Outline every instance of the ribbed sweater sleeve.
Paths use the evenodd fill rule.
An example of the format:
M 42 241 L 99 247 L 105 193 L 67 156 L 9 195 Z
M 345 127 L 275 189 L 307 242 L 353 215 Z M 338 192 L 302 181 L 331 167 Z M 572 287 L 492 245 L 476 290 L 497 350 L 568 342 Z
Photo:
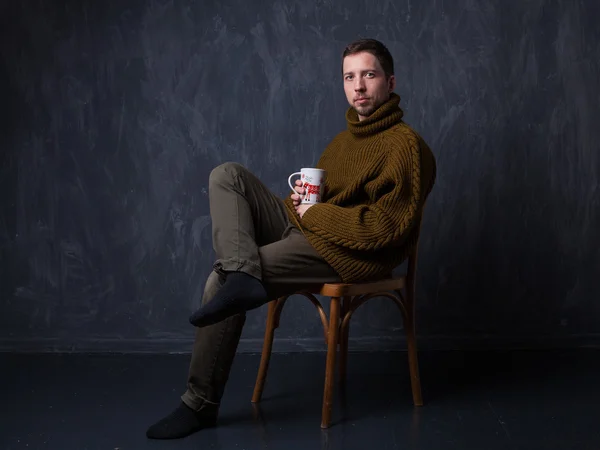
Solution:
M 421 205 L 420 160 L 419 146 L 417 139 L 389 135 L 387 153 L 377 177 L 370 182 L 370 202 L 350 207 L 339 206 L 331 203 L 323 203 L 312 206 L 305 212 L 300 222 L 303 229 L 320 237 L 330 243 L 354 250 L 377 250 L 387 247 L 402 245 L 405 235 L 419 222 L 418 212 Z

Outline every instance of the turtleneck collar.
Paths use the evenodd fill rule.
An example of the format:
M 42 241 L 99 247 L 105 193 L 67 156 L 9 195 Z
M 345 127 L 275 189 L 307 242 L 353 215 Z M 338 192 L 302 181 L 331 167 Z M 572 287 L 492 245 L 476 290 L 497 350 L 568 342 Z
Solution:
M 400 99 L 399 95 L 395 93 L 391 93 L 390 98 L 383 104 L 370 116 L 363 121 L 359 121 L 358 114 L 353 108 L 349 108 L 346 114 L 347 126 L 349 131 L 356 136 L 366 136 L 374 134 L 384 130 L 400 122 L 403 116 L 403 112 L 399 105 Z

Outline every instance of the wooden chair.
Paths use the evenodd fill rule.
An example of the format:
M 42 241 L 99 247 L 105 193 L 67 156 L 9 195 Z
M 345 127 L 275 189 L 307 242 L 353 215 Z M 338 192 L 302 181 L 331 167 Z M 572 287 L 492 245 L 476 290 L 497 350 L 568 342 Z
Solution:
M 321 428 L 329 428 L 331 420 L 336 354 L 339 345 L 340 354 L 339 369 L 340 383 L 345 384 L 348 352 L 349 326 L 352 314 L 368 300 L 375 297 L 387 297 L 394 301 L 400 309 L 403 317 L 407 340 L 408 355 L 413 401 L 416 406 L 423 406 L 419 374 L 415 328 L 415 283 L 418 240 L 408 257 L 408 268 L 405 276 L 385 279 L 379 281 L 353 284 L 329 283 L 307 290 L 297 292 L 310 300 L 318 310 L 324 329 L 327 353 Z M 253 403 L 260 402 L 265 382 L 271 354 L 275 330 L 279 325 L 282 310 L 288 296 L 269 302 L 265 335 L 260 365 L 252 398 Z M 316 299 L 315 294 L 330 297 L 330 313 L 328 318 L 321 303 Z

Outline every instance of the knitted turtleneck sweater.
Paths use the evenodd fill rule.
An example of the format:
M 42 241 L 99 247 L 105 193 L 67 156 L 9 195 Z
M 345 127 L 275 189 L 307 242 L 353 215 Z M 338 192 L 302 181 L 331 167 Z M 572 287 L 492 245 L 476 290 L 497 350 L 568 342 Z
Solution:
M 404 261 L 417 241 L 423 205 L 434 184 L 436 175 L 436 162 L 431 150 L 419 135 L 402 121 L 403 112 L 399 107 L 400 97 L 393 92 L 388 101 L 364 121 L 359 121 L 356 111 L 350 107 L 346 113 L 347 129 L 337 135 L 327 147 L 320 158 L 317 167 L 326 170 L 326 191 L 321 203 L 311 206 L 300 219 L 289 196 L 285 200 L 289 216 L 316 250 L 340 276 L 345 283 L 375 279 L 391 274 L 392 270 Z

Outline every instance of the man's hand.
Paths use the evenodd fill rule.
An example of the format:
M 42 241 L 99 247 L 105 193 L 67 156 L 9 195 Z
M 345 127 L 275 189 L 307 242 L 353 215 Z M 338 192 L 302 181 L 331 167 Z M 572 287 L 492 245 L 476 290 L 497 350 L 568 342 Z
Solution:
M 302 218 L 307 209 L 308 209 L 313 205 L 305 205 L 301 204 L 301 196 L 305 193 L 305 189 L 302 182 L 300 180 L 296 180 L 295 183 L 296 184 L 295 188 L 296 194 L 291 194 L 292 201 L 298 215 Z
M 306 205 L 301 205 L 295 208 L 300 218 L 302 218 L 305 212 L 312 206 L 314 206 L 311 204 L 304 204 Z

